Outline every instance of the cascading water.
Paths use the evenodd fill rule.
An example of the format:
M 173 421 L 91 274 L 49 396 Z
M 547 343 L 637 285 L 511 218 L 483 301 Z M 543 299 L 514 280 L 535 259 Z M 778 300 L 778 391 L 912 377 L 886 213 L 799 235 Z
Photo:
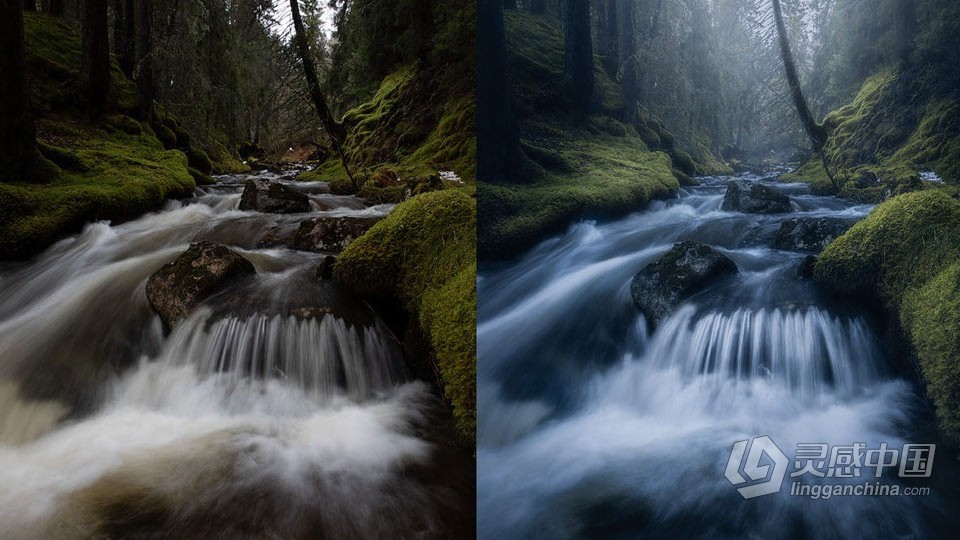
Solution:
M 274 215 L 236 210 L 245 177 L 225 177 L 187 202 L 171 202 L 164 210 L 121 225 L 90 224 L 76 237 L 59 242 L 34 261 L 0 272 L 0 539 L 150 538 L 293 538 L 444 537 L 473 528 L 472 459 L 445 444 L 443 407 L 426 385 L 409 379 L 393 335 L 371 309 L 328 282 L 318 282 L 313 276 L 322 254 L 255 247 L 272 228 L 295 228 L 304 215 Z M 199 239 L 227 243 L 252 262 L 258 274 L 209 299 L 167 334 L 143 294 L 147 277 Z M 310 196 L 315 215 L 372 217 L 388 214 L 391 205 L 368 207 L 359 199 L 322 194 L 321 185 L 287 182 Z
M 865 312 L 822 295 L 813 284 L 794 275 L 805 254 L 769 248 L 780 224 L 789 217 L 864 217 L 871 209 L 834 198 L 813 196 L 802 184 L 768 184 L 791 195 L 795 212 L 788 215 L 751 215 L 720 210 L 728 177 L 704 178 L 702 186 L 682 190 L 676 200 L 654 203 L 648 211 L 606 224 L 579 223 L 564 235 L 544 242 L 516 262 L 483 267 L 478 278 L 479 309 L 478 520 L 481 538 L 887 538 L 950 537 L 959 523 L 949 510 L 958 504 L 956 468 L 945 455 L 936 462 L 931 494 L 920 497 L 843 497 L 820 501 L 783 492 L 745 501 L 723 475 L 734 442 L 767 435 L 790 456 L 798 443 L 841 445 L 863 442 L 867 448 L 933 442 L 929 413 L 915 385 L 893 373 Z M 631 301 L 630 277 L 684 239 L 711 245 L 737 263 L 741 273 L 713 284 L 681 304 L 652 332 Z

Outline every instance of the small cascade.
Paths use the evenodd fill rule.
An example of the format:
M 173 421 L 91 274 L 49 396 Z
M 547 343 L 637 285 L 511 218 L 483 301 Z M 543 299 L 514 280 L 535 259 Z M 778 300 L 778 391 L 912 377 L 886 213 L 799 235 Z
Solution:
M 863 318 L 841 318 L 819 308 L 786 309 L 735 309 L 727 311 L 710 310 L 701 314 L 693 305 L 688 305 L 669 318 L 657 331 L 644 356 L 661 369 L 676 368 L 689 378 L 714 375 L 742 380 L 762 378 L 779 385 L 796 397 L 813 397 L 827 392 L 841 396 L 854 396 L 858 389 L 878 382 L 878 368 L 874 359 L 882 358 L 877 339 Z
M 181 323 L 166 341 L 157 361 L 170 366 L 194 365 L 199 375 L 214 375 L 221 381 L 234 383 L 248 379 L 275 379 L 288 381 L 319 400 L 342 393 L 358 400 L 371 398 L 403 381 L 403 366 L 401 356 L 387 329 L 378 320 L 370 327 L 351 326 L 333 315 L 304 319 L 292 316 L 256 314 L 245 317 L 229 317 L 212 321 L 209 311 L 201 311 Z

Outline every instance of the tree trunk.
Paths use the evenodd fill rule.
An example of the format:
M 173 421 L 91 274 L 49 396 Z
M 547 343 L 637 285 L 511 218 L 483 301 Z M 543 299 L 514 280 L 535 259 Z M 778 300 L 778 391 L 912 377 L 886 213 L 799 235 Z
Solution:
M 134 72 L 134 76 L 143 104 L 144 118 L 149 119 L 153 111 L 154 90 L 153 67 L 153 51 L 152 44 L 153 24 L 152 20 L 153 12 L 153 0 L 141 0 L 139 6 L 138 21 L 139 31 L 137 35 L 138 60 Z
M 590 18 L 590 9 L 588 0 L 566 0 L 564 14 L 565 25 L 564 29 L 565 49 L 564 82 L 572 102 L 574 115 L 581 118 L 586 115 L 592 98 L 594 83 L 593 58 Z
M 65 8 L 64 0 L 50 0 L 48 7 L 48 11 L 50 15 L 57 16 L 61 16 L 64 14 Z
M 136 27 L 135 0 L 114 0 L 114 49 L 122 70 L 128 77 L 132 77 L 135 66 L 136 58 L 135 48 L 136 44 Z
M 23 11 L 37 12 L 37 7 L 36 0 L 22 0 L 23 4 Z
M 635 32 L 634 9 L 634 0 L 619 0 L 619 36 L 620 40 L 619 47 L 620 55 L 623 59 L 620 67 L 621 75 L 621 90 L 626 105 L 625 118 L 626 123 L 633 123 L 636 119 L 638 95 L 638 89 Z
M 517 8 L 517 1 L 515 0 L 503 0 L 503 8 L 506 9 L 512 9 L 516 10 Z
M 831 173 L 824 148 L 827 138 L 827 133 L 823 125 L 815 120 L 810 110 L 802 90 L 795 62 L 792 53 L 783 18 L 780 1 L 772 0 L 774 17 L 778 35 L 779 44 L 790 91 L 797 112 L 802 124 L 821 160 L 827 174 L 835 188 L 839 189 L 839 185 Z
M 622 14 L 618 5 L 618 0 L 603 0 L 603 15 L 601 29 L 602 42 L 600 43 L 604 69 L 610 78 L 616 80 L 621 61 L 619 29 L 619 21 Z M 624 55 L 629 54 L 625 50 Z
M 340 155 L 345 171 L 356 189 L 358 186 L 350 171 L 347 159 L 343 147 L 346 137 L 344 126 L 335 120 L 328 106 L 320 85 L 318 76 L 310 54 L 310 49 L 299 7 L 298 0 L 290 0 L 291 14 L 294 22 L 295 34 L 294 38 L 306 78 L 311 99 L 322 124 L 330 137 L 335 150 Z
M 53 179 L 43 175 L 40 166 L 46 163 L 37 149 L 35 128 L 30 112 L 29 90 L 27 85 L 22 4 L 19 0 L 0 1 L 0 71 L 3 75 L 0 79 L 0 177 L 18 181 L 45 181 Z
M 803 126 L 814 145 L 818 150 L 822 148 L 826 141 L 826 133 L 824 127 L 816 121 L 813 117 L 803 93 L 782 15 L 780 0 L 772 0 L 775 22 L 778 34 L 780 48 L 789 87 L 794 104 Z
M 547 4 L 546 0 L 529 0 L 529 12 L 533 14 L 540 15 L 544 15 L 547 11 Z
M 103 114 L 107 96 L 110 88 L 110 59 L 108 13 L 107 0 L 84 0 L 84 15 L 82 24 L 83 44 L 83 53 L 80 76 L 81 86 L 86 102 L 89 120 L 99 119 Z
M 521 156 L 514 112 L 512 90 L 509 76 L 502 5 L 501 0 L 477 0 L 478 17 L 477 22 L 478 48 L 477 74 L 478 94 L 478 178 L 486 182 L 504 181 L 514 176 L 511 172 L 519 164 Z

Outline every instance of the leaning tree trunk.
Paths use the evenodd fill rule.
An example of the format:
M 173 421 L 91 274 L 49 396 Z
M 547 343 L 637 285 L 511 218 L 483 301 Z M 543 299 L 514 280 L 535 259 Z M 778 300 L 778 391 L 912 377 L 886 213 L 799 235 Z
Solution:
M 356 181 L 350 171 L 348 162 L 343 147 L 346 137 L 344 126 L 335 120 L 327 104 L 326 99 L 322 91 L 314 64 L 311 58 L 309 44 L 306 37 L 306 33 L 299 8 L 298 0 L 290 0 L 291 14 L 294 22 L 295 34 L 294 38 L 306 78 L 311 99 L 322 124 L 330 137 L 335 150 L 340 156 L 343 166 L 354 187 L 358 188 Z
M 140 0 L 138 11 L 137 55 L 138 59 L 134 72 L 134 76 L 143 105 L 144 118 L 148 120 L 152 117 L 154 96 L 153 61 L 153 47 L 152 42 L 153 24 L 152 20 L 153 12 L 153 0 Z
M 620 67 L 621 75 L 621 90 L 626 106 L 625 117 L 626 123 L 633 123 L 636 119 L 638 95 L 637 64 L 636 58 L 637 54 L 635 39 L 634 0 L 619 0 L 619 35 L 620 41 L 619 45 L 620 55 L 623 59 Z
M 565 51 L 564 82 L 572 102 L 574 115 L 579 118 L 585 117 L 593 95 L 594 79 L 592 45 L 589 2 L 585 0 L 566 0 L 564 17 L 565 21 L 564 35 L 565 39 Z
M 503 181 L 516 176 L 510 171 L 519 164 L 521 156 L 512 100 L 512 91 L 509 76 L 502 5 L 501 0 L 477 0 L 478 17 L 477 22 L 478 44 L 477 78 L 478 92 L 478 177 L 487 182 Z
M 779 45 L 783 61 L 789 88 L 797 112 L 807 134 L 820 157 L 826 172 L 835 188 L 839 189 L 839 185 L 830 171 L 827 158 L 824 149 L 827 139 L 827 132 L 823 125 L 815 120 L 810 110 L 802 90 L 795 62 L 792 53 L 782 14 L 780 0 L 772 0 L 775 23 L 778 35 Z
M 0 176 L 19 181 L 30 181 L 47 180 L 37 175 L 37 164 L 44 162 L 37 148 L 35 127 L 30 112 L 29 93 L 26 78 L 26 67 L 22 5 L 19 0 L 0 0 L 0 74 L 0 126 Z
M 110 85 L 110 59 L 107 0 L 85 0 L 82 26 L 83 42 L 83 53 L 80 77 L 82 91 L 86 100 L 87 112 L 89 119 L 94 120 L 99 119 L 103 114 Z

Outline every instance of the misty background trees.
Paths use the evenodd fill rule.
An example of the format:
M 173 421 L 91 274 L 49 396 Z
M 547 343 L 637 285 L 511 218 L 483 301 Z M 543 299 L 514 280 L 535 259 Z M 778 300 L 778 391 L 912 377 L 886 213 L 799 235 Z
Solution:
M 577 59 L 596 53 L 609 75 L 620 84 L 628 104 L 636 103 L 662 119 L 682 146 L 693 149 L 702 148 L 727 159 L 778 152 L 785 158 L 793 151 L 804 151 L 824 136 L 815 126 L 828 112 L 850 101 L 868 77 L 887 65 L 938 72 L 944 83 L 935 83 L 943 89 L 958 70 L 947 65 L 958 58 L 958 37 L 946 29 L 956 27 L 958 4 L 944 0 L 784 0 L 777 2 L 793 68 L 785 72 L 772 0 L 686 0 L 678 2 L 654 0 L 519 1 L 519 8 L 546 18 L 561 26 L 566 37 L 567 81 L 572 96 L 586 96 L 587 71 L 578 79 L 573 76 Z M 589 41 L 578 37 L 585 13 L 589 15 L 591 32 Z M 623 111 L 628 120 L 637 113 L 630 104 Z M 792 89 L 804 96 L 807 113 Z

